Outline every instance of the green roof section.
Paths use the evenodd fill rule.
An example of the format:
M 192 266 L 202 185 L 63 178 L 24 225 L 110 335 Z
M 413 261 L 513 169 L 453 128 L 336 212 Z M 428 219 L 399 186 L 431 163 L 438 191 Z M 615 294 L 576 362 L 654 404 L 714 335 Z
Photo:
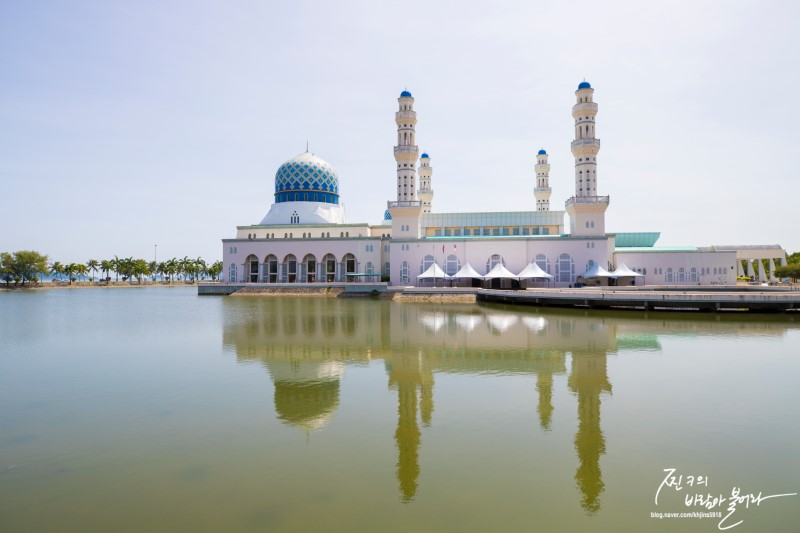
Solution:
M 632 233 L 616 233 L 615 240 L 615 244 L 616 248 L 649 247 L 653 247 L 660 236 L 660 232 L 634 232 Z

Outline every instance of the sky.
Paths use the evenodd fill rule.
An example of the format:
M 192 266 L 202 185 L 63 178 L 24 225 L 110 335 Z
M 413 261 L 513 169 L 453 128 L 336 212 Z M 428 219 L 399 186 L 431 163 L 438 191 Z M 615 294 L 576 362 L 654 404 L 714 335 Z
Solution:
M 598 157 L 598 193 L 612 197 L 605 224 L 608 232 L 661 231 L 660 245 L 779 244 L 791 252 L 800 250 L 796 179 L 790 178 L 798 138 L 791 114 L 799 85 L 800 3 L 792 1 L 479 1 L 243 1 L 52 1 L 3 0 L 0 4 L 0 251 L 35 249 L 63 263 L 131 256 L 139 258 L 200 257 L 210 261 L 222 258 L 222 239 L 235 236 L 236 226 L 259 223 L 273 202 L 275 171 L 285 161 L 309 149 L 336 169 L 348 221 L 378 223 L 395 192 L 395 115 L 399 93 L 406 88 L 415 96 L 418 147 L 431 155 L 434 212 L 534 210 L 536 152 L 544 147 L 550 155 L 551 210 L 563 210 L 564 201 L 574 194 L 573 119 L 576 86 L 585 79 L 593 85 L 599 109 L 596 130 L 602 144 Z

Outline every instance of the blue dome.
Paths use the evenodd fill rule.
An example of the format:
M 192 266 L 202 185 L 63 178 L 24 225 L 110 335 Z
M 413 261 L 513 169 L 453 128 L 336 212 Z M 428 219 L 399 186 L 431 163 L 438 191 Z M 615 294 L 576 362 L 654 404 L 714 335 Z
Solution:
M 403 92 L 402 90 L 400 97 L 412 97 L 412 95 L 409 91 L 405 90 Z
M 297 201 L 320 202 L 335 204 L 339 204 L 338 178 L 336 173 L 330 164 L 309 152 L 305 152 L 281 165 L 275 176 L 275 203 Z
M 538 152 L 538 155 L 546 155 L 547 153 L 544 149 L 540 149 Z
M 384 220 L 388 221 L 393 219 L 392 218 L 392 217 L 389 211 L 390 210 L 386 210 L 384 214 Z
M 429 158 L 429 155 L 427 153 L 423 153 L 420 157 L 421 158 Z
M 579 84 L 578 89 L 579 90 L 583 89 L 587 89 L 591 88 L 591 86 L 589 82 L 584 81 Z

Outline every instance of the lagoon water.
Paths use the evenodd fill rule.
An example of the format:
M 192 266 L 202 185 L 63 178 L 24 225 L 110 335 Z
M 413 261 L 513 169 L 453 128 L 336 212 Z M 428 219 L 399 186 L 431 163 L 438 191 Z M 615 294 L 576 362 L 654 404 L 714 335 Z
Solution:
M 742 521 L 733 531 L 797 531 L 800 523 L 800 496 L 764 497 L 800 492 L 798 405 L 800 401 L 800 318 L 781 315 L 643 314 L 468 305 L 414 304 L 362 299 L 247 297 L 200 297 L 190 288 L 87 289 L 0 293 L 0 531 L 119 532 L 196 531 L 711 531 Z M 685 505 L 686 496 L 698 503 L 709 495 L 726 499 L 711 509 Z M 664 513 L 722 512 L 719 518 L 671 518 Z M 722 524 L 734 489 L 740 489 L 736 509 Z M 760 505 L 744 496 L 762 494 Z

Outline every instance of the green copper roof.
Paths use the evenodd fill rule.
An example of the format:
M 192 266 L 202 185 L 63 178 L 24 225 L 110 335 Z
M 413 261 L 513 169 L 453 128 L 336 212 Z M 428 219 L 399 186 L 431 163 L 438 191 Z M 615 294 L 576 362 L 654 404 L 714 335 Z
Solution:
M 660 236 L 660 232 L 636 232 L 634 233 L 616 233 L 615 242 L 616 248 L 641 247 L 653 247 Z

